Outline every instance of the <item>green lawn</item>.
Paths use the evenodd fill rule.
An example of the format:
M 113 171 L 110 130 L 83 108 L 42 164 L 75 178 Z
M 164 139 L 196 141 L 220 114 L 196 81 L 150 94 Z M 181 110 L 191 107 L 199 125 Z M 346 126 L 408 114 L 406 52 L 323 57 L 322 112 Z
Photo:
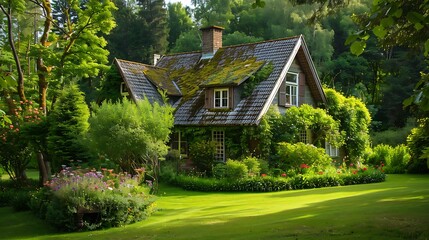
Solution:
M 0 208 L 0 238 L 11 239 L 217 239 L 378 239 L 429 239 L 429 176 L 413 175 L 389 175 L 386 182 L 374 184 L 270 193 L 210 193 L 186 192 L 179 189 L 165 186 L 161 189 L 164 193 L 157 201 L 160 211 L 145 221 L 124 227 L 102 231 L 58 234 L 28 212 L 14 213 L 8 208 Z

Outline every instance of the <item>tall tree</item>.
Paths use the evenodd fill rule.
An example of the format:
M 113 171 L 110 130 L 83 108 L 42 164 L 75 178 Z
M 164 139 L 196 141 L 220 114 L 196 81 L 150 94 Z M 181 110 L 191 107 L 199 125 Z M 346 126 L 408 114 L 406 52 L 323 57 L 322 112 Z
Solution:
M 108 42 L 107 48 L 110 53 L 109 58 L 111 62 L 115 58 L 133 60 L 140 60 L 135 58 L 135 50 L 134 48 L 137 44 L 138 38 L 137 33 L 143 26 L 140 25 L 137 18 L 137 5 L 133 3 L 126 0 L 114 0 L 115 5 L 117 6 L 118 10 L 113 13 L 116 21 L 117 27 L 112 30 L 110 34 L 105 37 Z
M 145 49 L 144 54 L 145 62 L 152 63 L 153 54 L 161 54 L 166 52 L 168 45 L 167 39 L 168 37 L 168 31 L 167 12 L 165 8 L 165 4 L 164 0 L 139 0 L 140 10 L 139 15 L 140 19 L 144 25 L 142 26 L 147 26 L 147 29 L 141 29 L 143 30 L 140 34 L 140 39 L 145 41 L 146 45 L 143 45 Z
M 176 41 L 183 32 L 186 32 L 190 30 L 194 27 L 189 11 L 185 8 L 183 7 L 182 3 L 178 2 L 176 3 L 168 3 L 167 7 L 168 11 L 168 20 L 169 36 L 168 34 L 169 49 L 172 49 L 174 46 Z
M 17 84 L 17 90 L 19 97 L 22 102 L 26 100 L 24 88 L 24 73 L 21 65 L 21 61 L 19 57 L 18 51 L 16 48 L 15 39 L 13 29 L 13 13 L 18 12 L 23 12 L 25 8 L 25 2 L 22 0 L 2 0 L 0 3 L 0 8 L 2 12 L 5 16 L 7 20 L 7 34 L 9 43 L 13 56 L 15 62 L 16 70 L 18 75 Z M 14 106 L 10 105 L 10 108 Z
M 199 25 L 202 26 L 219 25 L 217 26 L 229 27 L 229 22 L 235 17 L 232 13 L 231 8 L 232 0 L 193 0 L 191 1 L 195 8 L 194 13 L 194 17 Z
M 44 26 L 40 41 L 35 47 L 36 49 L 33 53 L 37 58 L 37 64 L 39 80 L 39 101 L 40 105 L 46 113 L 47 94 L 48 84 L 55 84 L 59 87 L 70 79 L 82 77 L 96 76 L 100 70 L 106 67 L 108 51 L 104 49 L 107 43 L 100 33 L 108 34 L 115 25 L 113 18 L 112 12 L 115 8 L 114 4 L 107 0 L 100 1 L 96 0 L 81 0 L 77 1 L 69 0 L 60 0 L 54 1 L 52 5 L 50 0 L 30 0 L 43 10 Z

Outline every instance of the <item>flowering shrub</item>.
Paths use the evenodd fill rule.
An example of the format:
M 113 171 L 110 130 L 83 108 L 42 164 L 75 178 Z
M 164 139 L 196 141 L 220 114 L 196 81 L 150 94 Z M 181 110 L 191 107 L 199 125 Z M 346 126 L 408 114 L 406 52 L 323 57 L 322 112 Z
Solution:
M 133 177 L 129 174 L 125 173 L 116 174 L 112 171 L 105 168 L 103 172 L 89 171 L 75 171 L 70 168 L 64 168 L 57 177 L 46 183 L 44 188 L 37 193 L 33 195 L 30 206 L 41 217 L 59 229 L 70 231 L 84 229 L 90 230 L 98 228 L 112 227 L 127 224 L 141 220 L 148 216 L 153 210 L 154 202 L 154 197 L 148 193 L 150 190 L 148 186 L 141 186 L 140 184 L 144 171 L 139 169 L 139 174 Z
M 25 180 L 25 176 L 24 171 L 30 160 L 32 155 L 32 151 L 27 136 L 23 133 L 22 129 L 32 124 L 39 124 L 43 119 L 43 114 L 37 107 L 33 107 L 33 102 L 26 100 L 27 101 L 13 102 L 17 105 L 12 115 L 8 117 L 7 124 L 3 124 L 3 127 L 0 126 L 0 164 L 2 167 L 8 174 L 12 180 L 21 181 Z

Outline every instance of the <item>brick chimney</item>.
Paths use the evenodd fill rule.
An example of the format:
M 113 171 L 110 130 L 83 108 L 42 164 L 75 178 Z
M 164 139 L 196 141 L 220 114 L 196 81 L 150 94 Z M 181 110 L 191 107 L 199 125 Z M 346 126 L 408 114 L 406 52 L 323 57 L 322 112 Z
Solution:
M 211 26 L 209 27 L 201 28 L 202 34 L 202 58 L 204 59 L 213 57 L 217 50 L 222 47 L 222 33 L 224 29 L 224 28 L 217 26 Z

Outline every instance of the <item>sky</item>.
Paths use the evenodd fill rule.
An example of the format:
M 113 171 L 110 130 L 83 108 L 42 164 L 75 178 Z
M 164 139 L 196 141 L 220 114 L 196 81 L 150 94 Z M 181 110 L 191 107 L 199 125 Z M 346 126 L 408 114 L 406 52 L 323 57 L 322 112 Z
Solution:
M 183 0 L 185 1 L 181 0 L 183 1 L 175 0 L 165 0 L 166 3 L 175 2 L 180 2 L 183 4 L 181 5 L 187 6 L 191 6 L 191 0 Z

